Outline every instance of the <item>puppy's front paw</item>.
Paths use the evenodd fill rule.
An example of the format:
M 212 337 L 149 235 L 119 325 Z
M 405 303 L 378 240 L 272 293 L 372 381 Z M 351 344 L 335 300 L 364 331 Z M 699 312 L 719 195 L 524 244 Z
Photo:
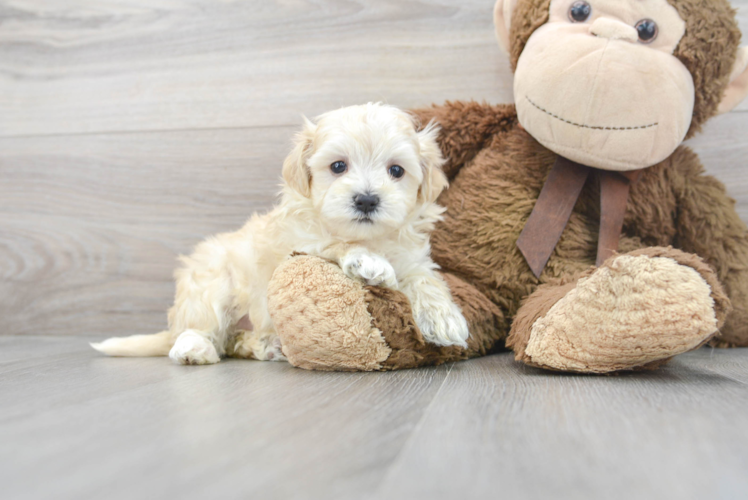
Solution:
M 344 273 L 349 277 L 355 279 L 362 279 L 367 285 L 376 286 L 381 286 L 394 289 L 397 289 L 397 280 L 395 271 L 391 264 L 384 258 L 375 254 L 364 252 L 350 252 L 342 259 L 341 266 Z
M 468 325 L 459 308 L 451 300 L 441 301 L 432 300 L 427 302 L 423 302 L 413 307 L 413 315 L 425 341 L 436 345 L 445 346 L 455 345 L 466 348 L 469 335 Z
M 197 365 L 214 364 L 219 362 L 220 358 L 213 343 L 198 333 L 192 330 L 187 330 L 179 336 L 169 353 L 169 357 L 176 363 L 184 365 Z

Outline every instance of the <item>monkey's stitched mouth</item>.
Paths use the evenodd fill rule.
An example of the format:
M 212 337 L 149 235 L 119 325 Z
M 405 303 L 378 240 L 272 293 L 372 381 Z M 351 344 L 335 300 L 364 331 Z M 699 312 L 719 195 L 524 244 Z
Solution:
M 558 120 L 571 125 L 581 128 L 596 130 L 618 131 L 639 130 L 652 128 L 658 126 L 658 122 L 653 123 L 648 125 L 628 127 L 593 126 L 578 123 L 567 120 L 555 114 L 554 114 L 538 105 L 527 96 L 526 95 L 526 100 L 537 109 L 546 114 Z

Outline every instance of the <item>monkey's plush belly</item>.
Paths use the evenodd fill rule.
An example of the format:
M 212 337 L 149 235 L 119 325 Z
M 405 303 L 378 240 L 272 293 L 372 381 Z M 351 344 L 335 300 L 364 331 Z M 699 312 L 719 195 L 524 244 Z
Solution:
M 599 194 L 594 178 L 585 186 L 569 222 L 540 279 L 535 278 L 516 245 L 517 241 L 531 213 L 556 156 L 518 127 L 507 133 L 497 135 L 487 147 L 461 169 L 439 201 L 447 210 L 444 221 L 439 224 L 432 236 L 433 257 L 445 271 L 455 273 L 478 288 L 500 307 L 505 315 L 511 318 L 519 307 L 521 301 L 535 290 L 538 285 L 553 279 L 578 274 L 595 264 L 599 220 Z M 641 246 L 625 236 L 622 245 L 627 251 Z

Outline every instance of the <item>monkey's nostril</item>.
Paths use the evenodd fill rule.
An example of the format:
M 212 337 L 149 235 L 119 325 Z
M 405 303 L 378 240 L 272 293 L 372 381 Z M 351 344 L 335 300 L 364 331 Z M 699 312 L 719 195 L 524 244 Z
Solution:
M 353 199 L 355 208 L 359 211 L 367 215 L 375 211 L 380 201 L 379 197 L 375 195 L 369 194 L 357 194 Z

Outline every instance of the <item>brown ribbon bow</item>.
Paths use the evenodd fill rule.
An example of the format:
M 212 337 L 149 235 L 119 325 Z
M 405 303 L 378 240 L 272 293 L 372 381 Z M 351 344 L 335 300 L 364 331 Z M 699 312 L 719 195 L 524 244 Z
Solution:
M 586 180 L 593 171 L 599 176 L 601 196 L 601 216 L 597 258 L 598 266 L 617 251 L 622 229 L 631 184 L 639 180 L 643 170 L 620 172 L 607 171 L 579 164 L 560 156 L 551 171 L 532 212 L 517 242 L 518 247 L 528 263 L 535 276 L 539 278 L 560 238 L 569 220 Z

